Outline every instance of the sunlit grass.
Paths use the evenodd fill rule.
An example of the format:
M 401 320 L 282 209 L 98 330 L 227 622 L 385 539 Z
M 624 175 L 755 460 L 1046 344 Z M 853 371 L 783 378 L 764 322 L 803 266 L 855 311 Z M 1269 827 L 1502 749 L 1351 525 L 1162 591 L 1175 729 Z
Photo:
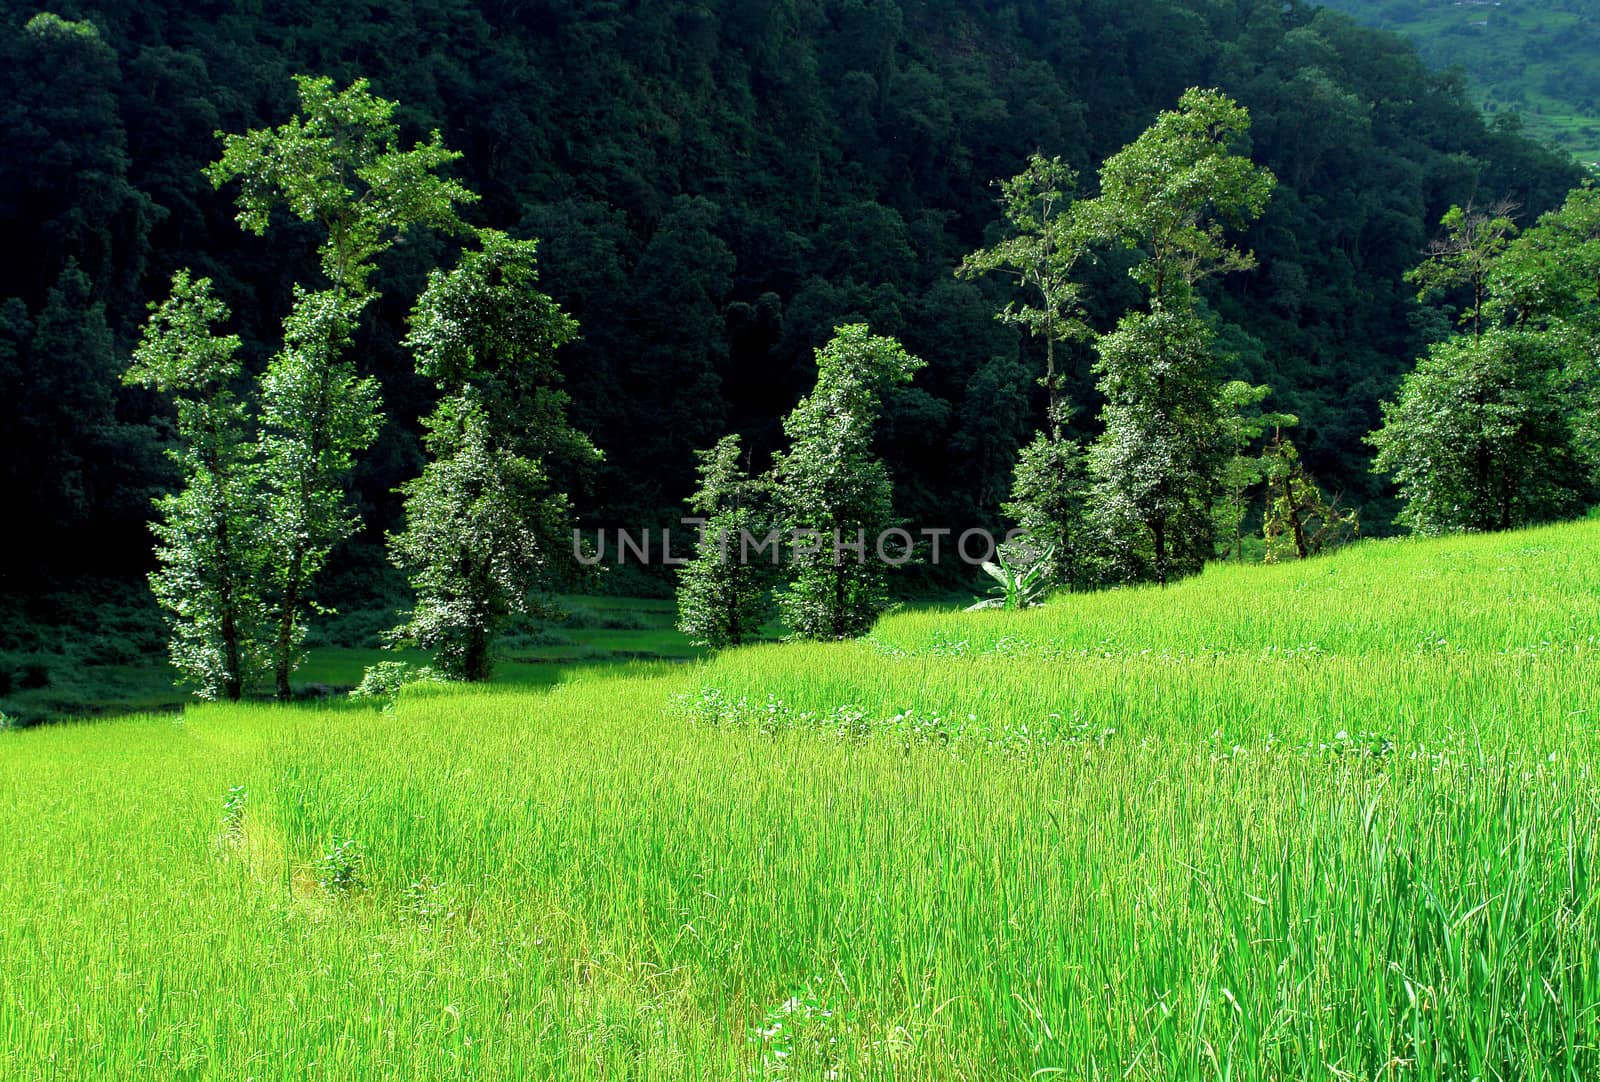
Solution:
M 1504 536 L 1365 545 L 1327 560 L 1270 569 L 1219 569 L 1175 588 L 1065 597 L 1031 613 L 910 613 L 886 619 L 867 643 L 754 647 L 702 662 L 565 670 L 554 688 L 417 689 L 388 714 L 350 705 L 226 708 L 0 735 L 0 1078 L 113 1078 L 1589 1078 L 1600 1068 L 1600 932 L 1596 909 L 1600 522 Z M 358 890 L 319 888 L 317 867 L 339 838 L 360 843 Z M 247 792 L 240 828 L 224 823 L 224 798 L 238 785 Z

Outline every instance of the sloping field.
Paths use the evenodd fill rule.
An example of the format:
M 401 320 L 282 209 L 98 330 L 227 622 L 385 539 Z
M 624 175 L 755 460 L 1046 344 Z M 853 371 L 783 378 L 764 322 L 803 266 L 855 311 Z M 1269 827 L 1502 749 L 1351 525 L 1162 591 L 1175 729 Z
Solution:
M 1600 777 L 1600 520 L 1502 536 L 1363 545 L 1301 566 L 1218 570 L 1174 587 L 1065 598 L 1026 614 L 912 612 L 887 618 L 865 643 L 747 648 L 706 662 L 584 670 L 550 690 L 412 691 L 395 708 L 250 706 L 0 734 L 0 1079 L 1590 1078 L 1600 1072 Z

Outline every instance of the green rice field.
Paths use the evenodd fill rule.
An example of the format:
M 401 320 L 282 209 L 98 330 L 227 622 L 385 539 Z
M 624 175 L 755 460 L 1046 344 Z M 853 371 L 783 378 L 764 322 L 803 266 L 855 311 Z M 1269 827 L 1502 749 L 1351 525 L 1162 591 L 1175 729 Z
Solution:
M 1371 543 L 1296 565 L 1215 568 L 1177 586 L 1066 596 L 1030 612 L 904 611 L 859 643 L 755 646 L 714 657 L 567 666 L 547 681 L 405 691 L 388 711 L 355 702 L 234 706 L 0 732 L 0 1079 L 1588 1079 L 1600 1071 L 1600 520 L 1512 534 Z

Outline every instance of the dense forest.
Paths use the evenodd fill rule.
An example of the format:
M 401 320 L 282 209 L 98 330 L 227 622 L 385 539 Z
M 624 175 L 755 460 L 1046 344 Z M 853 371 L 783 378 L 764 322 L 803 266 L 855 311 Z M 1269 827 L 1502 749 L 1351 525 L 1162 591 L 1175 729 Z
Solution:
M 1362 440 L 1421 349 L 1448 330 L 1449 317 L 1420 307 L 1405 280 L 1450 204 L 1512 199 L 1530 221 L 1580 180 L 1573 162 L 1480 115 L 1456 79 L 1432 74 L 1404 40 L 1313 6 L 1269 0 L 1086 0 L 1033 4 L 821 0 L 721 3 L 529 2 L 263 5 L 220 3 L 0 7 L 0 104 L 8 144 L 0 172 L 0 443 L 6 506 L 28 511 L 29 528 L 8 531 L 31 557 L 8 570 L 7 591 L 84 569 L 128 575 L 148 567 L 150 499 L 172 486 L 169 409 L 151 392 L 118 385 L 147 309 L 179 266 L 213 277 L 233 312 L 247 370 L 263 365 L 297 279 L 315 264 L 312 238 L 287 221 L 262 240 L 237 228 L 232 201 L 201 174 L 220 149 L 214 134 L 274 123 L 294 110 L 294 72 L 370 78 L 375 91 L 400 101 L 409 138 L 437 129 L 464 156 L 454 170 L 483 199 L 465 212 L 478 224 L 540 239 L 541 285 L 577 319 L 581 335 L 562 351 L 574 422 L 605 452 L 602 464 L 570 483 L 583 522 L 638 525 L 675 518 L 694 482 L 697 451 L 735 430 L 762 461 L 781 443 L 781 418 L 817 377 L 813 352 L 843 322 L 864 321 L 928 362 L 915 385 L 889 392 L 881 448 L 896 477 L 896 510 L 923 525 L 995 522 L 1018 452 L 1043 417 L 1042 348 L 993 316 L 1008 294 L 1004 281 L 956 279 L 953 268 L 998 229 L 995 178 L 1016 174 L 1034 151 L 1060 156 L 1085 174 L 1192 86 L 1217 86 L 1250 110 L 1252 156 L 1276 173 L 1280 188 L 1242 241 L 1257 252 L 1257 268 L 1208 284 L 1203 305 L 1236 377 L 1275 388 L 1271 406 L 1300 416 L 1296 439 L 1307 464 L 1381 533 L 1394 509 Z M 418 420 L 434 394 L 401 349 L 406 314 L 444 248 L 418 234 L 386 256 L 358 339 L 360 363 L 381 380 L 390 421 L 356 479 L 369 544 L 398 523 L 398 487 L 421 472 Z M 1091 271 L 1090 321 L 1127 306 L 1133 284 L 1113 257 Z M 1098 411 L 1084 350 L 1066 360 L 1065 390 L 1086 433 Z

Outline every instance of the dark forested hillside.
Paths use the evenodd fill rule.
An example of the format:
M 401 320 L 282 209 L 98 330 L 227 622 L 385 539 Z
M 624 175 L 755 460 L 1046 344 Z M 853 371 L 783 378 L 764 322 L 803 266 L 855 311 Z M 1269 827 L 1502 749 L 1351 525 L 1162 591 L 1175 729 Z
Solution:
M 170 481 L 161 453 L 168 425 L 153 397 L 117 386 L 145 307 L 179 265 L 213 276 L 235 313 L 251 364 L 262 363 L 295 279 L 312 267 L 311 242 L 286 223 L 259 240 L 239 231 L 228 194 L 212 192 L 199 170 L 218 153 L 214 132 L 279 122 L 294 110 L 293 72 L 370 78 L 418 138 L 434 127 L 465 156 L 457 170 L 484 199 L 471 212 L 480 222 L 543 238 L 543 285 L 579 319 L 583 335 L 565 354 L 575 418 L 608 456 L 576 503 L 590 521 L 658 519 L 677 506 L 693 479 L 694 451 L 737 429 L 764 456 L 777 444 L 780 418 L 816 376 L 810 354 L 837 323 L 862 318 L 927 360 L 927 370 L 888 403 L 885 444 L 903 513 L 931 526 L 995 518 L 1019 444 L 1041 420 L 1040 357 L 992 317 L 1004 284 L 956 281 L 951 268 L 995 227 L 994 177 L 1015 173 L 1033 150 L 1064 156 L 1086 174 L 1192 85 L 1219 86 L 1251 110 L 1254 153 L 1282 182 L 1250 238 L 1260 262 L 1209 298 L 1238 375 L 1275 387 L 1274 406 L 1301 414 L 1299 441 L 1312 468 L 1387 521 L 1361 438 L 1433 327 L 1401 281 L 1450 203 L 1512 196 L 1530 215 L 1556 202 L 1578 177 L 1570 162 L 1483 121 L 1455 82 L 1430 73 L 1402 40 L 1307 5 L 1270 0 L 1105 0 L 996 4 L 959 0 L 755 0 L 631 3 L 614 0 L 415 0 L 405 3 L 58 3 L 55 16 L 6 0 L 0 25 L 0 251 L 0 468 L 8 509 L 26 508 L 31 527 L 7 532 L 47 560 L 133 570 L 148 557 L 148 500 Z M 418 236 L 388 256 L 361 345 L 365 364 L 380 376 L 392 421 L 359 477 L 370 530 L 395 524 L 394 487 L 419 471 L 414 422 L 430 402 L 397 343 L 436 242 Z M 1094 308 L 1115 310 L 1132 288 L 1119 265 L 1100 266 Z M 1077 357 L 1069 387 L 1091 426 L 1087 357 Z

